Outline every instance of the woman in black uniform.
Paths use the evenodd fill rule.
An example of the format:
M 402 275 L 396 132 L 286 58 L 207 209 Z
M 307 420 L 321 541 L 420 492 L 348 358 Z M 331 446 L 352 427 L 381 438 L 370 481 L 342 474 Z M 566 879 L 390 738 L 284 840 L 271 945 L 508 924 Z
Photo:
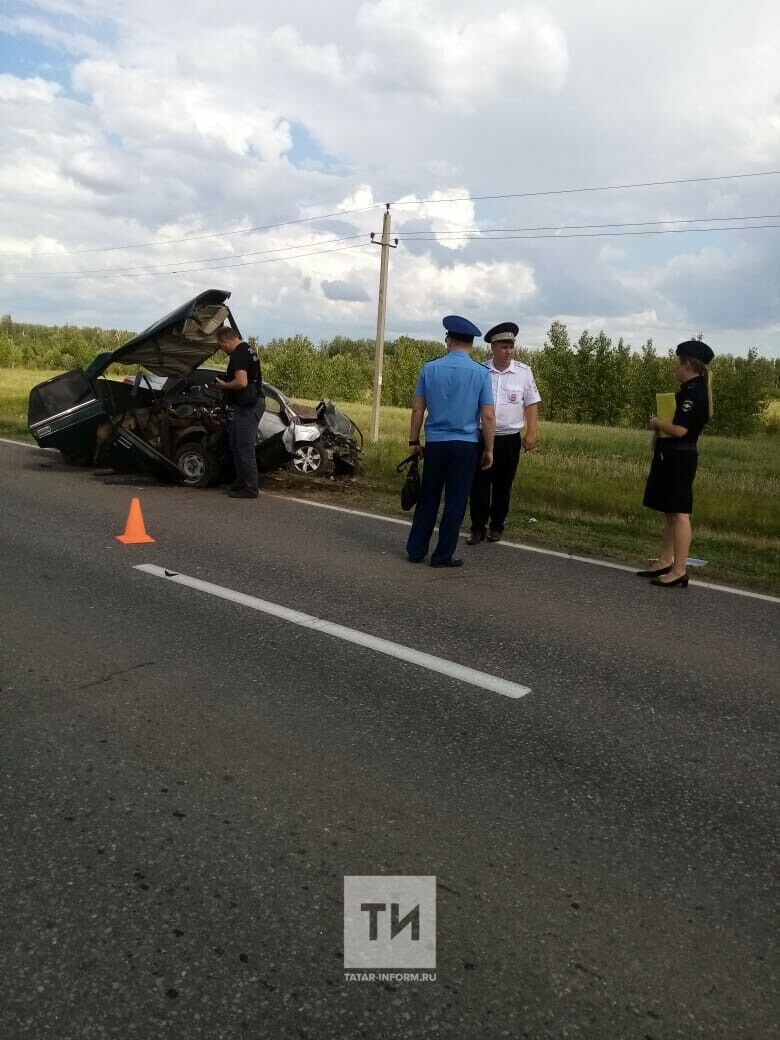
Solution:
M 656 432 L 652 462 L 643 500 L 644 506 L 665 513 L 665 524 L 660 555 L 654 569 L 637 572 L 640 577 L 653 578 L 652 584 L 663 587 L 688 587 L 686 565 L 691 542 L 690 516 L 693 505 L 692 489 L 698 461 L 697 440 L 702 429 L 713 413 L 711 384 L 711 374 L 707 366 L 715 355 L 710 347 L 697 339 L 678 344 L 675 375 L 682 385 L 676 395 L 676 410 L 671 423 L 652 416 L 648 427 Z

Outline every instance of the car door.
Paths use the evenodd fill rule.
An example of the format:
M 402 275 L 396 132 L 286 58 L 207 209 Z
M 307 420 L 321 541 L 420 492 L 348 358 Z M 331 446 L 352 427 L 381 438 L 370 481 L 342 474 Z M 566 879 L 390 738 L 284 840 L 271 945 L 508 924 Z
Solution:
M 92 461 L 96 446 L 96 436 L 98 427 L 110 418 L 104 404 L 96 392 L 94 384 L 81 370 L 73 370 L 36 385 L 29 394 L 28 426 L 34 438 L 41 447 L 59 449 L 67 459 L 88 463 Z
M 101 450 L 100 461 L 119 471 L 126 472 L 147 472 L 163 480 L 178 483 L 181 479 L 181 473 L 176 465 L 155 449 L 146 441 L 131 430 L 121 427 L 115 431 Z
M 256 449 L 257 465 L 262 469 L 273 468 L 282 465 L 290 459 L 290 452 L 288 442 L 292 441 L 287 413 L 282 400 L 268 385 L 264 385 L 265 409 L 259 421 Z

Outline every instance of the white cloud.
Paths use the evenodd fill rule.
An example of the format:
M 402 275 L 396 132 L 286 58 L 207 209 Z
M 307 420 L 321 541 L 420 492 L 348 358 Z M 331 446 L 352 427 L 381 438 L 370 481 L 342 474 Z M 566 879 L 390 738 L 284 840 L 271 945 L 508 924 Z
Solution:
M 64 173 L 78 183 L 97 192 L 117 191 L 121 189 L 124 179 L 124 171 L 119 163 L 103 152 L 87 148 L 80 150 L 76 148 L 66 157 L 62 168 Z
M 12 75 L 0 73 L 0 102 L 5 104 L 10 103 L 42 102 L 48 104 L 52 103 L 62 89 L 58 83 L 35 77 L 28 79 L 23 79 Z
M 565 35 L 556 19 L 540 8 L 505 9 L 491 14 L 475 15 L 468 11 L 460 11 L 450 3 L 427 0 L 378 0 L 361 6 L 357 16 L 357 24 L 373 42 L 374 60 L 370 78 L 384 89 L 420 94 L 448 108 L 493 97 L 500 89 L 522 88 L 525 84 L 556 90 L 565 84 L 568 67 L 568 55 Z
M 305 72 L 315 77 L 322 77 L 338 85 L 345 85 L 356 77 L 357 70 L 353 68 L 348 71 L 336 46 L 332 44 L 318 46 L 305 43 L 297 29 L 289 24 L 275 29 L 270 38 L 270 44 L 293 69 Z
M 444 233 L 459 233 L 468 234 L 477 231 L 475 204 L 468 198 L 469 193 L 466 186 L 450 188 L 446 191 L 434 190 L 423 202 L 414 194 L 402 196 L 394 210 L 397 230 L 428 230 L 434 234 L 440 245 L 449 250 L 458 250 L 466 247 L 468 240 L 449 237 Z
M 628 23 L 617 0 L 526 5 L 503 0 L 335 0 L 327 6 L 288 0 L 282 9 L 266 0 L 223 0 L 216 21 L 210 0 L 190 0 L 185 18 L 177 0 L 28 0 L 27 10 L 1 22 L 22 54 L 27 41 L 65 51 L 71 79 L 57 83 L 32 64 L 27 79 L 0 69 L 0 251 L 27 254 L 31 269 L 44 273 L 174 262 L 256 251 L 381 230 L 381 202 L 400 198 L 409 202 L 780 168 L 780 74 L 774 43 L 780 36 L 780 7 L 769 0 L 692 0 L 683 20 L 673 0 L 636 0 Z M 436 330 L 442 313 L 460 309 L 484 321 L 511 314 L 540 341 L 550 319 L 568 315 L 575 329 L 601 318 L 610 332 L 674 337 L 678 327 L 720 329 L 729 347 L 759 346 L 780 352 L 780 304 L 772 277 L 780 262 L 780 236 L 773 230 L 714 235 L 470 242 L 448 231 L 775 213 L 779 179 L 766 178 L 633 191 L 394 206 L 392 232 L 431 231 L 435 241 L 408 243 L 392 253 L 388 324 L 395 332 Z M 21 280 L 19 259 L 0 258 L 0 308 L 31 320 L 75 320 L 138 328 L 190 293 L 211 284 L 231 286 L 242 325 L 256 332 L 373 333 L 379 250 L 369 248 L 197 275 Z M 67 255 L 73 249 L 154 241 L 337 212 L 338 218 L 256 234 L 109 253 Z M 322 283 L 344 283 L 369 300 L 328 300 Z
M 126 68 L 111 60 L 82 61 L 75 69 L 73 79 L 76 88 L 91 95 L 97 112 L 105 128 L 130 139 L 164 147 L 180 146 L 187 150 L 220 145 L 243 156 L 254 150 L 264 159 L 279 158 L 291 145 L 289 126 L 285 121 L 257 105 L 225 93 L 208 82 L 190 83 L 146 70 Z
M 366 184 L 361 184 L 337 205 L 337 210 L 344 211 L 374 206 L 377 201 L 374 196 L 371 186 Z
M 610 244 L 606 244 L 600 247 L 598 255 L 598 259 L 603 262 L 617 264 L 624 260 L 626 256 L 625 249 Z
M 708 327 L 708 335 L 717 334 L 718 327 L 733 320 L 734 311 L 732 299 L 738 298 L 744 315 L 744 324 L 748 329 L 772 321 L 780 309 L 780 294 L 775 277 L 780 251 L 776 241 L 758 239 L 729 248 L 720 245 L 704 247 L 676 255 L 666 263 L 646 270 L 633 278 L 634 287 L 640 289 L 648 301 L 656 301 L 656 309 L 666 307 L 667 312 L 685 316 L 691 325 Z
M 366 289 L 361 285 L 342 279 L 330 281 L 324 279 L 321 284 L 322 291 L 326 298 L 331 300 L 352 303 L 366 303 L 370 301 L 370 297 Z
M 443 314 L 463 311 L 477 319 L 481 315 L 488 316 L 502 310 L 523 309 L 536 290 L 533 270 L 525 264 L 496 261 L 459 262 L 446 266 L 438 266 L 429 255 L 408 257 L 402 267 L 400 263 L 391 271 L 392 317 L 391 323 L 396 329 L 401 321 L 421 322 L 426 321 L 437 327 Z
M 81 32 L 67 31 L 58 28 L 49 21 L 31 17 L 18 16 L 14 17 L 0 16 L 0 32 L 19 37 L 31 37 L 50 47 L 76 55 L 93 55 L 100 52 L 101 46 L 94 38 Z
M 5 254 L 17 255 L 21 257 L 28 255 L 33 256 L 52 253 L 64 254 L 66 251 L 64 246 L 58 241 L 43 235 L 39 235 L 32 239 L 0 233 L 0 253 Z

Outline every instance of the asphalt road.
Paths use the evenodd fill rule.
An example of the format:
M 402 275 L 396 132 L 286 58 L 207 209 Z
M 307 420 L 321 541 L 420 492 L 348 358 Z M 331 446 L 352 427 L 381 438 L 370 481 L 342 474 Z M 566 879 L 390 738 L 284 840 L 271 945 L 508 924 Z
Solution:
M 405 562 L 405 528 L 264 496 L 256 503 L 231 501 L 218 492 L 111 483 L 28 448 L 0 445 L 0 848 L 0 1036 L 5 1040 L 341 1038 L 756 1038 L 777 1037 L 777 658 L 780 605 L 702 589 L 659 591 L 622 572 L 486 545 L 469 550 L 462 571 L 438 571 Z M 437 966 L 435 983 L 348 982 L 343 974 L 343 876 L 386 874 L 437 877 Z M 155 564 L 522 684 L 532 692 L 515 700 L 133 569 L 138 563 Z M 140 494 L 153 545 L 126 547 L 117 542 L 132 494 Z

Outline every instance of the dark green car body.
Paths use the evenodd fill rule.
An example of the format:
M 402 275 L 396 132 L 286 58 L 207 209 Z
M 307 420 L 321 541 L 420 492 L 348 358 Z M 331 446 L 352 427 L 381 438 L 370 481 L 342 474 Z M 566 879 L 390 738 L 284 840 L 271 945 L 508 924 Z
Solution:
M 35 386 L 29 394 L 28 427 L 39 446 L 59 450 L 67 462 L 80 465 L 98 464 L 125 470 L 145 470 L 171 482 L 183 478 L 177 459 L 189 444 L 202 453 L 208 478 L 215 479 L 221 460 L 217 446 L 224 441 L 224 428 L 202 416 L 213 412 L 213 408 L 159 408 L 161 394 L 152 388 L 140 372 L 133 385 L 105 377 L 112 364 L 137 365 L 156 376 L 167 377 L 166 387 L 174 388 L 217 350 L 216 330 L 226 322 L 238 331 L 226 302 L 231 293 L 221 290 L 207 290 L 165 316 L 115 351 L 98 355 L 87 368 L 70 371 Z M 142 424 L 153 416 L 153 436 Z

